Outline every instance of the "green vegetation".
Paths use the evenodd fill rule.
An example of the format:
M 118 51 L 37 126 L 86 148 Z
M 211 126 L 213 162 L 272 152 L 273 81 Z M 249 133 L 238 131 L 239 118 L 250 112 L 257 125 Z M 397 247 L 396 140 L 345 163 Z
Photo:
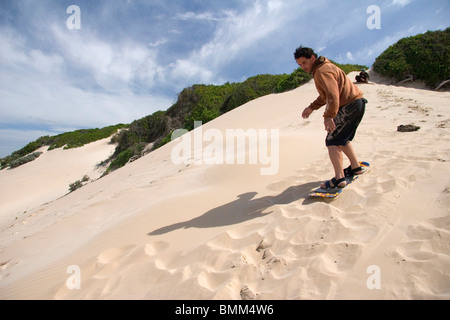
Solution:
M 39 157 L 42 153 L 43 152 L 34 152 L 30 154 L 28 154 L 28 155 L 12 161 L 10 164 L 10 168 L 16 168 L 22 165 L 32 161 Z
M 247 79 L 245 82 L 237 84 L 231 95 L 229 95 L 220 108 L 220 113 L 225 113 L 259 97 L 274 93 L 277 93 L 293 89 L 311 79 L 310 75 L 309 75 L 303 71 L 297 71 L 306 76 L 304 76 L 305 81 L 296 84 L 296 86 L 277 91 L 279 87 L 280 82 L 284 81 L 289 76 L 285 74 L 281 75 L 260 75 Z
M 128 127 L 122 123 L 114 126 L 110 126 L 100 129 L 84 129 L 53 136 L 44 136 L 39 138 L 35 141 L 28 144 L 23 148 L 17 151 L 13 152 L 10 156 L 0 159 L 0 170 L 8 167 L 15 168 L 17 163 L 21 163 L 25 159 L 31 159 L 30 161 L 34 160 L 37 156 L 32 157 L 33 153 L 38 149 L 44 146 L 49 146 L 48 150 L 64 147 L 64 149 L 76 148 L 95 141 L 109 137 L 120 129 Z
M 280 93 L 294 89 L 311 80 L 312 76 L 309 74 L 305 72 L 300 68 L 297 68 L 292 74 L 288 75 L 284 75 L 282 79 L 280 79 L 280 80 L 276 86 L 274 92 L 276 93 Z
M 226 100 L 230 98 L 236 90 L 237 84 L 226 83 L 226 84 L 220 86 L 210 85 L 195 85 L 182 91 L 178 97 L 177 101 L 168 111 L 166 115 L 174 119 L 179 123 L 178 128 L 182 127 L 191 131 L 194 127 L 194 121 L 200 121 L 206 123 L 221 115 L 221 108 Z
M 434 88 L 442 81 L 449 79 L 450 75 L 450 27 L 443 31 L 429 31 L 423 34 L 401 39 L 382 53 L 376 60 L 373 66 L 373 70 L 385 76 L 394 78 L 398 81 L 402 80 L 409 75 L 413 75 L 415 79 L 422 80 L 429 86 Z
M 120 124 L 114 126 L 110 126 L 100 129 L 83 129 L 61 134 L 54 137 L 50 137 L 45 145 L 49 145 L 49 150 L 51 150 L 59 148 L 64 147 L 64 149 L 69 149 L 81 147 L 92 142 L 107 138 L 114 134 L 118 130 L 126 127 L 126 125 Z
M 90 176 L 84 175 L 82 179 L 75 182 L 69 185 L 69 191 L 72 192 L 80 188 L 86 184 L 90 179 L 89 177 Z
M 347 74 L 354 71 L 360 71 L 363 69 L 367 70 L 369 69 L 368 67 L 363 65 L 345 64 L 340 64 L 334 61 L 330 60 L 332 63 L 336 65 L 340 68 Z

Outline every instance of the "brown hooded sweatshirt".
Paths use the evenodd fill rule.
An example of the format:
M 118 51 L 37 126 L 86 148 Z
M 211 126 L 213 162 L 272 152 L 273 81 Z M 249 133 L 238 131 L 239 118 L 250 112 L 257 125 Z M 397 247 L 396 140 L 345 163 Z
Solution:
M 316 111 L 323 106 L 326 105 L 324 117 L 328 117 L 335 118 L 340 107 L 346 105 L 355 100 L 363 98 L 363 94 L 359 87 L 353 84 L 344 72 L 344 71 L 333 64 L 326 58 L 321 56 L 314 63 L 312 71 L 316 88 L 319 93 L 319 97 L 309 106 Z

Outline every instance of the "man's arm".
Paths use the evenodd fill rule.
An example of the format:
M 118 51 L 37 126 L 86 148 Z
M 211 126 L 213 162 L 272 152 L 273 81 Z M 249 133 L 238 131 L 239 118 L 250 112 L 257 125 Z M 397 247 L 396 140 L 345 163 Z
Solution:
M 309 107 L 310 107 L 314 110 L 318 110 L 319 109 L 326 104 L 326 100 L 319 95 L 315 101 L 311 103 Z
M 305 119 L 309 118 L 309 117 L 313 111 L 320 109 L 322 106 L 326 104 L 326 101 L 320 96 L 306 108 L 304 110 L 302 114 L 302 117 Z
M 320 74 L 320 79 L 317 79 L 322 82 L 326 92 L 326 109 L 324 114 L 324 118 L 335 118 L 339 110 L 340 97 L 338 83 L 333 74 L 328 72 L 329 73 L 324 73 Z

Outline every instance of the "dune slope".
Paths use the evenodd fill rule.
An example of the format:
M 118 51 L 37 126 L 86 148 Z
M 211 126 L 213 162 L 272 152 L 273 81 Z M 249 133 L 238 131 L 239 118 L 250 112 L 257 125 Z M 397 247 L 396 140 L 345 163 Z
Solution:
M 321 182 L 332 177 L 332 170 L 324 144 L 322 111 L 317 111 L 306 121 L 301 118 L 301 111 L 318 96 L 311 82 L 291 92 L 266 96 L 250 102 L 210 122 L 190 133 L 193 148 L 188 163 L 174 163 L 174 150 L 180 150 L 183 138 L 174 141 L 138 160 L 70 194 L 30 209 L 15 207 L 16 212 L 27 210 L 26 215 L 18 215 L 14 222 L 2 223 L 0 249 L 0 299 L 365 299 L 450 299 L 450 179 L 450 113 L 448 109 L 450 93 L 392 86 L 381 83 L 360 85 L 369 103 L 354 143 L 360 159 L 371 163 L 371 170 L 351 185 L 334 201 L 312 200 L 307 194 Z M 256 134 L 257 144 L 247 144 L 241 164 L 235 147 L 225 151 L 229 157 L 222 165 L 210 147 L 214 138 L 227 137 L 227 131 Z M 397 132 L 397 126 L 412 123 L 421 126 L 417 132 Z M 20 193 L 10 192 L 8 201 L 20 202 Z M 87 151 L 81 149 L 73 157 L 85 158 Z M 54 162 L 53 167 L 63 166 L 63 162 Z M 19 175 L 25 167 L 11 173 Z M 262 174 L 265 170 L 274 171 L 269 175 Z

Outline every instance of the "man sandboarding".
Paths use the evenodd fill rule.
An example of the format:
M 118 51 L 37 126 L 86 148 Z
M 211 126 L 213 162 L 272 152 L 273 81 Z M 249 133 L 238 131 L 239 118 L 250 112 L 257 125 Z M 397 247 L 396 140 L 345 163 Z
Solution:
M 321 184 L 321 189 L 326 190 L 346 187 L 348 182 L 346 177 L 359 175 L 365 172 L 365 166 L 359 162 L 351 143 L 356 133 L 356 131 L 364 115 L 367 100 L 363 99 L 363 93 L 357 86 L 352 83 L 343 70 L 337 67 L 324 57 L 317 57 L 317 55 L 311 48 L 299 47 L 294 54 L 296 62 L 304 71 L 313 75 L 314 80 L 319 97 L 306 108 L 305 108 L 301 116 L 305 119 L 309 118 L 312 112 L 326 105 L 324 116 L 324 123 L 325 129 L 328 133 L 326 139 L 326 144 L 331 162 L 333 166 L 335 175 L 332 179 Z M 350 166 L 344 170 L 343 159 L 344 153 L 350 161 Z

